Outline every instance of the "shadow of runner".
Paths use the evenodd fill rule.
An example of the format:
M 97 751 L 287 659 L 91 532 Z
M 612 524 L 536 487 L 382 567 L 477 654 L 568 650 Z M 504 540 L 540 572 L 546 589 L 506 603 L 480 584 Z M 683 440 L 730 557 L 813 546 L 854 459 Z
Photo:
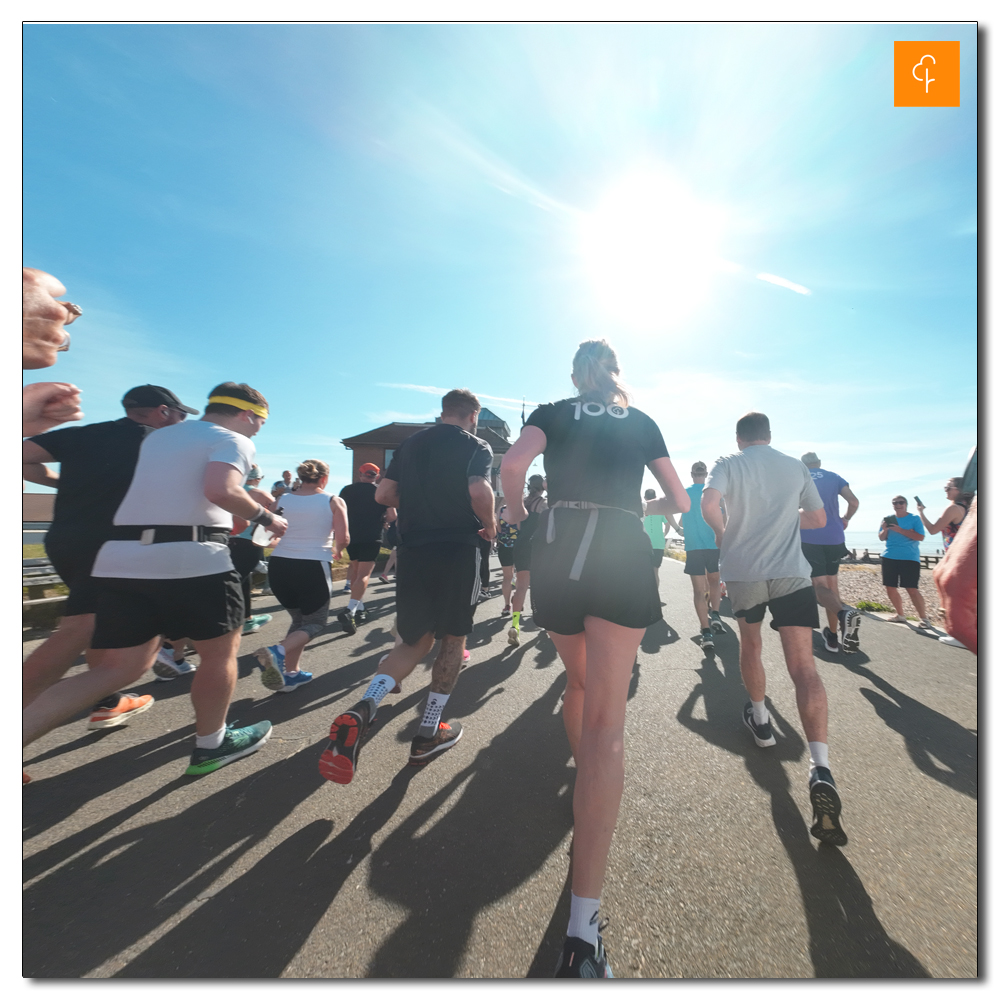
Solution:
M 640 644 L 640 649 L 647 654 L 655 654 L 663 647 L 678 641 L 679 636 L 676 630 L 671 628 L 666 619 L 662 618 L 646 629 Z
M 23 900 L 23 976 L 33 978 L 80 977 L 137 942 L 206 891 L 210 885 L 324 783 L 314 766 L 304 766 L 315 754 L 309 750 L 275 762 L 167 818 L 126 830 L 88 848 L 95 838 L 172 791 L 193 781 L 212 782 L 214 775 L 193 779 L 181 778 L 83 832 L 82 842 L 56 844 L 58 860 L 70 857 L 60 868 L 50 870 L 57 858 L 44 851 L 48 874 L 25 890 Z M 67 851 L 74 845 L 83 852 L 74 857 Z M 174 970 L 150 974 L 175 975 Z
M 373 836 L 390 820 L 404 800 L 407 788 L 419 769 L 405 767 L 379 797 L 355 816 L 342 832 L 321 848 L 335 826 L 330 820 L 316 820 L 287 838 L 245 874 L 230 884 L 116 974 L 114 978 L 277 978 L 297 954 L 350 876 L 370 853 Z M 264 915 L 263 929 L 253 918 L 256 914 Z M 329 976 L 338 976 L 338 970 L 330 969 Z
M 677 713 L 679 722 L 711 743 L 743 759 L 747 770 L 757 785 L 770 794 L 773 825 L 791 863 L 798 883 L 808 927 L 810 954 L 817 977 L 909 978 L 930 976 L 917 959 L 887 934 L 873 909 L 871 898 L 847 858 L 837 848 L 813 844 L 804 819 L 790 792 L 790 782 L 782 762 L 802 760 L 808 745 L 768 699 L 768 706 L 778 741 L 774 747 L 758 748 L 742 722 L 741 713 L 747 697 L 739 672 L 738 651 L 721 646 L 722 671 L 707 657 L 699 670 L 700 680 Z M 694 719 L 691 714 L 698 699 L 703 698 L 706 720 Z
M 373 854 L 368 882 L 373 892 L 409 911 L 406 919 L 380 946 L 366 974 L 371 977 L 453 977 L 461 960 L 478 913 L 485 907 L 511 893 L 544 865 L 572 825 L 572 787 L 574 771 L 569 765 L 569 751 L 561 720 L 554 714 L 566 679 L 561 672 L 546 692 L 477 755 L 473 761 L 394 830 Z M 447 801 L 457 793 L 457 800 L 445 810 Z M 522 974 L 516 969 L 509 969 L 506 975 Z M 552 954 L 553 969 L 558 955 Z

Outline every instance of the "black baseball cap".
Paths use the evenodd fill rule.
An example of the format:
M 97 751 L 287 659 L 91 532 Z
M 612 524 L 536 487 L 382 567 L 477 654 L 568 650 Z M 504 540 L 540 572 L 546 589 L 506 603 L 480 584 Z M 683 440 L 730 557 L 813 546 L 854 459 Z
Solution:
M 198 414 L 199 410 L 184 405 L 175 394 L 165 387 L 149 384 L 131 388 L 122 399 L 122 405 L 126 408 L 155 407 L 163 405 L 191 414 Z

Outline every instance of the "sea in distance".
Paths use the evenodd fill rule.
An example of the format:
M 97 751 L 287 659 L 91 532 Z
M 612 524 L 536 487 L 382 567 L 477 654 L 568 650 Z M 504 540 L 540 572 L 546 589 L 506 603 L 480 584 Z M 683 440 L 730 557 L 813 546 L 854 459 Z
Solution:
M 845 544 L 849 550 L 856 550 L 859 558 L 865 548 L 872 554 L 881 554 L 886 544 L 878 539 L 878 532 L 857 531 L 845 530 Z M 926 534 L 918 549 L 922 555 L 931 555 L 943 553 L 944 549 L 941 533 L 934 535 Z

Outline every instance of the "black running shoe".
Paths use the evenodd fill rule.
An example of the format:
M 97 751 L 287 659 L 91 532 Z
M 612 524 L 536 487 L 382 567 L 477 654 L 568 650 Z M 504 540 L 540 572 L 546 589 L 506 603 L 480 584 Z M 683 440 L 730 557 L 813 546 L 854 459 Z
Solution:
M 838 613 L 840 625 L 842 649 L 845 654 L 859 652 L 859 630 L 862 616 L 856 609 L 848 608 Z
M 567 937 L 555 973 L 555 978 L 614 978 L 603 944 L 602 938 L 599 934 L 596 947 L 577 937 Z
M 832 774 L 827 767 L 816 766 L 811 772 L 809 782 L 809 792 L 814 814 L 814 823 L 810 830 L 811 834 L 823 843 L 839 847 L 845 846 L 849 841 L 840 824 L 839 818 L 842 806 Z
M 440 723 L 434 737 L 424 737 L 418 736 L 412 740 L 409 764 L 415 766 L 423 766 L 433 757 L 451 747 L 460 740 L 463 734 L 463 729 L 460 722 L 456 721 L 451 724 Z
M 349 635 L 354 635 L 357 629 L 353 615 L 345 609 L 339 613 L 337 617 L 345 632 Z
M 715 646 L 712 628 L 708 627 L 701 630 L 700 640 L 702 649 L 705 651 L 714 651 Z
M 353 618 L 355 624 L 363 624 L 369 621 L 369 614 L 366 608 L 358 608 L 355 612 Z
M 724 631 L 724 625 L 721 618 L 720 612 L 716 611 L 709 611 L 710 627 L 717 634 L 722 634 Z
M 759 724 L 754 721 L 752 703 L 748 701 L 745 706 L 743 712 L 743 719 L 744 723 L 751 732 L 758 747 L 766 747 L 775 745 L 776 741 L 773 735 L 769 719 L 762 724 Z
M 825 649 L 830 652 L 840 652 L 840 645 L 837 636 L 829 627 L 824 627 L 822 631 L 822 636 Z
M 355 773 L 361 744 L 370 727 L 372 720 L 369 716 L 370 707 L 368 702 L 362 701 L 352 709 L 339 715 L 330 726 L 330 743 L 321 756 L 318 767 L 321 775 L 327 780 L 343 784 L 350 783 Z

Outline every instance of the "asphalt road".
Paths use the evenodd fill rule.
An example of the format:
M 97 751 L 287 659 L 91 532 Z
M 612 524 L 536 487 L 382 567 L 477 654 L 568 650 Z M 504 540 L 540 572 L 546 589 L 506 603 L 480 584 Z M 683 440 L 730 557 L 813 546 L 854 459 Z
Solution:
M 351 786 L 322 781 L 316 765 L 334 715 L 357 702 L 391 640 L 394 587 L 376 584 L 368 594 L 373 619 L 351 638 L 335 622 L 309 646 L 302 663 L 316 679 L 290 696 L 264 690 L 252 651 L 282 637 L 288 618 L 268 597 L 254 601 L 276 617 L 257 635 L 244 638 L 230 724 L 271 720 L 275 734 L 260 752 L 201 779 L 183 776 L 194 734 L 187 680 L 158 683 L 150 672 L 134 689 L 157 697 L 153 708 L 121 728 L 91 734 L 81 716 L 28 748 L 24 765 L 34 779 L 24 791 L 24 977 L 292 977 L 548 977 L 554 969 L 568 917 L 573 768 L 560 718 L 563 673 L 551 642 L 528 618 L 519 649 L 508 647 L 498 598 L 479 606 L 471 656 L 445 712 L 465 725 L 463 741 L 422 770 L 406 766 L 429 674 L 423 665 L 383 704 Z M 626 730 L 626 786 L 602 900 L 607 949 L 616 977 L 748 978 L 805 977 L 973 977 L 977 975 L 977 659 L 903 626 L 864 619 L 859 655 L 827 654 L 815 633 L 816 658 L 829 696 L 832 768 L 844 802 L 845 849 L 821 846 L 809 836 L 808 755 L 776 632 L 762 630 L 777 746 L 759 750 L 740 721 L 744 695 L 732 618 L 713 655 L 701 655 L 689 584 L 680 564 L 667 559 L 661 572 L 665 620 L 647 631 L 634 668 Z

